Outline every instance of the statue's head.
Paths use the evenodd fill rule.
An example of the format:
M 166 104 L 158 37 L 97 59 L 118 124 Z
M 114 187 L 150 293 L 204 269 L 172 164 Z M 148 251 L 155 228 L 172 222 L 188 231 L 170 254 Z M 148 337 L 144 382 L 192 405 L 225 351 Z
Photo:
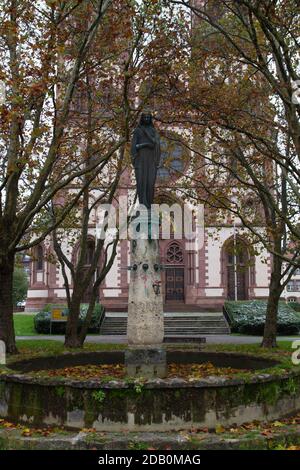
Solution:
M 149 112 L 145 112 L 141 114 L 140 123 L 142 125 L 152 125 L 152 114 Z

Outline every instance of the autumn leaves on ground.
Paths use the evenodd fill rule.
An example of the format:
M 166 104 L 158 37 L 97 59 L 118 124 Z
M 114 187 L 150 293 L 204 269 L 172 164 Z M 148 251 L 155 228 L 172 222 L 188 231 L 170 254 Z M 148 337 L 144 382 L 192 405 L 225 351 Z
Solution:
M 123 364 L 115 364 L 113 365 L 89 365 L 69 367 L 61 369 L 45 370 L 38 371 L 33 375 L 53 377 L 62 377 L 76 379 L 80 380 L 97 378 L 98 379 L 112 379 L 110 380 L 125 378 L 126 374 L 125 368 Z M 211 362 L 201 364 L 178 364 L 172 363 L 168 365 L 168 371 L 167 378 L 174 378 L 176 377 L 191 380 L 203 378 L 210 376 L 224 376 L 228 378 L 232 377 L 235 373 L 248 372 L 245 370 L 220 367 L 215 367 Z
M 241 440 L 241 448 L 246 445 L 247 439 L 251 442 L 263 438 L 267 441 L 266 448 L 274 450 L 300 450 L 300 437 L 295 437 L 300 426 L 300 412 L 290 417 L 284 419 L 267 422 L 259 422 L 255 421 L 238 426 L 236 425 L 226 428 L 220 425 L 213 429 L 191 427 L 191 429 L 179 431 L 178 435 L 181 439 L 194 444 L 200 443 L 209 440 L 218 439 L 225 442 L 229 440 Z M 50 427 L 52 426 L 38 428 L 30 426 L 13 423 L 0 418 L 0 439 L 2 433 L 16 437 L 37 439 L 41 438 L 74 437 L 74 432 L 68 430 L 63 427 Z M 159 450 L 148 443 L 142 443 L 134 444 L 128 431 L 118 433 L 128 440 L 128 449 Z M 93 428 L 82 428 L 80 433 L 90 436 L 91 440 L 99 438 L 103 441 L 106 439 L 111 439 L 112 435 L 106 432 L 98 432 Z M 276 438 L 279 432 L 288 437 L 282 441 L 282 443 L 276 443 Z M 172 446 L 164 440 L 164 444 L 158 448 L 165 450 L 171 450 Z M 173 433 L 166 433 L 171 436 Z M 117 438 L 115 434 L 112 438 Z M 289 433 L 292 437 L 288 438 Z

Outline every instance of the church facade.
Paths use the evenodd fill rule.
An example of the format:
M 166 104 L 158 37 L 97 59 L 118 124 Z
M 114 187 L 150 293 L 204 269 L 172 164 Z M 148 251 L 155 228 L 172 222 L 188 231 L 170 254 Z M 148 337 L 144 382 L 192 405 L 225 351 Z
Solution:
M 165 311 L 221 311 L 225 300 L 229 299 L 234 300 L 267 299 L 272 259 L 263 248 L 259 255 L 255 255 L 241 225 L 225 219 L 223 224 L 213 225 L 207 223 L 208 217 L 204 217 L 204 226 L 202 226 L 201 242 L 193 242 L 186 235 L 178 239 L 172 230 L 169 237 L 160 239 L 160 252 L 162 269 L 161 282 Z M 38 311 L 47 304 L 66 304 L 66 295 L 63 276 L 60 265 L 53 260 L 53 245 L 50 238 L 35 248 L 30 265 L 30 283 L 26 305 L 26 311 Z M 124 239 L 119 241 L 117 255 L 111 268 L 99 289 L 99 300 L 109 311 L 126 311 L 127 307 L 130 272 L 130 240 Z M 90 218 L 88 251 L 86 257 L 86 269 L 90 267 L 97 235 L 96 213 Z M 71 251 L 67 242 L 64 251 L 71 260 L 76 256 L 76 244 Z M 87 289 L 83 302 L 88 303 L 91 292 Z
M 226 299 L 237 300 L 267 299 L 268 293 L 272 259 L 269 253 L 262 247 L 254 251 L 246 232 L 238 219 L 234 220 L 226 213 L 216 219 L 211 209 L 207 206 L 203 211 L 203 220 L 201 226 L 201 241 L 192 242 L 183 229 L 183 237 L 178 237 L 171 228 L 169 237 L 160 237 L 160 253 L 162 269 L 161 284 L 165 311 L 187 312 L 192 311 L 221 311 Z M 54 262 L 54 250 L 51 238 L 47 238 L 43 243 L 35 247 L 30 265 L 30 282 L 26 305 L 26 311 L 36 311 L 48 304 L 66 304 L 66 295 L 62 271 L 58 262 Z M 172 204 L 183 205 L 181 186 L 183 178 L 190 170 L 189 165 L 192 158 L 180 142 L 180 137 L 176 142 L 173 131 L 171 140 L 166 137 L 161 138 L 161 161 L 157 176 L 154 203 L 166 204 L 171 208 Z M 121 239 L 118 245 L 117 255 L 111 268 L 100 286 L 98 299 L 108 311 L 127 311 L 130 270 L 130 239 Z M 92 213 L 89 225 L 89 242 L 86 258 L 86 270 L 90 266 L 97 236 L 97 206 Z M 129 167 L 125 173 L 118 194 L 132 201 L 135 191 L 135 180 L 133 168 Z M 77 251 L 76 243 L 71 249 L 67 239 L 62 247 L 66 256 L 72 260 L 76 259 Z M 87 289 L 82 303 L 88 303 L 92 289 Z M 188 201 L 186 205 L 193 211 L 193 206 Z

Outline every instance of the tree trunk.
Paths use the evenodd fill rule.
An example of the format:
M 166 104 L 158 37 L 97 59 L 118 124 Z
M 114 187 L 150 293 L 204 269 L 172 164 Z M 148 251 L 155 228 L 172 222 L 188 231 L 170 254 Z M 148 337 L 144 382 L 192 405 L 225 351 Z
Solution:
M 96 295 L 94 295 L 94 288 L 93 291 L 92 297 L 89 303 L 89 306 L 87 312 L 86 317 L 81 328 L 81 330 L 79 336 L 80 343 L 82 347 L 85 341 L 88 330 L 92 317 L 95 305 L 96 299 Z
M 69 312 L 66 327 L 65 341 L 64 346 L 70 348 L 78 348 L 82 347 L 79 337 L 78 330 L 78 321 L 80 313 L 80 302 L 81 298 L 77 296 L 72 296 L 71 304 L 69 308 Z
M 271 280 L 270 284 L 268 301 L 267 303 L 266 320 L 264 330 L 264 334 L 262 344 L 261 346 L 265 348 L 272 348 L 277 347 L 277 341 L 276 343 L 277 333 L 277 328 L 278 306 L 280 298 L 282 292 L 281 279 L 281 271 L 282 261 L 278 257 L 274 256 L 273 268 L 271 276 Z
M 12 298 L 13 288 L 14 256 L 15 255 L 9 253 L 0 257 L 0 340 L 4 341 L 6 348 L 6 352 L 9 354 L 14 354 L 18 353 L 16 345 L 13 317 L 13 302 Z

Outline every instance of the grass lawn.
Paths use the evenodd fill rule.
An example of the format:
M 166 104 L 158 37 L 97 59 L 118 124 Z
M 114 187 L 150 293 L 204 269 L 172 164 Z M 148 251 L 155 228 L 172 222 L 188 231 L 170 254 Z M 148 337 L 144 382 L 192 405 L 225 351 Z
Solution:
M 205 350 L 226 351 L 246 353 L 251 353 L 264 356 L 265 355 L 269 355 L 273 353 L 275 354 L 281 352 L 293 352 L 292 345 L 293 341 L 286 340 L 282 341 L 278 340 L 277 343 L 278 347 L 271 349 L 261 348 L 260 343 L 250 344 L 209 344 L 205 345 L 203 349 Z M 298 336 L 294 338 L 299 338 Z
M 30 315 L 25 315 L 21 313 L 19 314 L 14 314 L 14 320 L 15 334 L 18 336 L 32 336 L 37 334 L 34 328 L 34 314 Z
M 127 348 L 127 344 L 101 343 L 85 343 L 83 349 L 69 349 L 65 348 L 63 342 L 49 339 L 41 340 L 18 340 L 17 344 L 20 354 L 19 354 L 13 358 L 19 360 L 24 357 L 33 356 L 40 356 L 62 354 L 69 351 L 71 352 L 96 351 L 123 350 Z M 246 353 L 267 357 L 286 356 L 289 362 L 291 355 L 294 350 L 292 348 L 292 341 L 278 341 L 278 348 L 272 349 L 265 349 L 261 348 L 259 343 L 255 344 L 209 344 L 201 346 L 201 350 L 206 351 L 210 351 Z M 185 349 L 195 349 L 195 345 L 191 344 L 167 344 L 166 346 L 168 350 Z
M 106 350 L 104 351 L 115 350 L 123 350 L 128 346 L 125 344 L 111 344 L 109 343 L 105 344 L 85 343 L 83 349 L 71 349 L 65 348 L 63 342 L 55 340 L 47 340 L 17 340 L 17 346 L 20 353 L 17 357 L 18 360 L 22 358 L 22 356 L 33 356 L 52 355 L 61 354 L 69 351 L 71 352 L 94 351 L 99 351 Z
M 252 353 L 260 355 L 268 355 L 282 351 L 288 352 L 288 351 L 292 352 L 292 341 L 284 340 L 286 341 L 277 341 L 278 348 L 270 349 L 265 349 L 260 347 L 260 343 L 254 344 L 208 344 L 201 346 L 201 350 L 206 351 L 226 351 Z M 21 353 L 34 353 L 38 354 L 42 353 L 55 354 L 59 354 L 68 351 L 64 346 L 63 342 L 49 339 L 44 339 L 42 340 L 17 340 L 17 346 Z M 122 350 L 128 348 L 126 343 L 119 344 L 115 343 L 87 343 L 84 344 L 83 349 L 70 349 L 73 352 L 83 351 Z M 166 345 L 167 349 L 195 349 L 196 345 L 183 343 L 183 344 L 175 343 Z

